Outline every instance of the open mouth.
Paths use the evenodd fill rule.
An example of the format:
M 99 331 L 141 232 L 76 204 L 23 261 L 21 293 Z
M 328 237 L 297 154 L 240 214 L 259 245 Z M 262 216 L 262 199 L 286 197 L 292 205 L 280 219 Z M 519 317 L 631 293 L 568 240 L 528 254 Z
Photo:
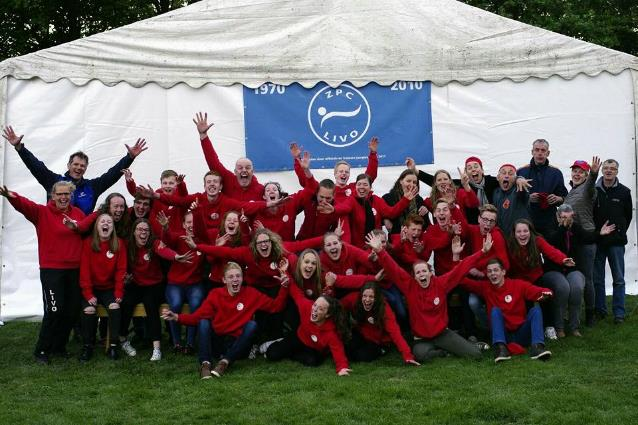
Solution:
M 336 260 L 338 259 L 339 255 L 339 251 L 337 248 L 333 248 L 328 251 L 329 254 L 331 259 Z
M 502 186 L 504 190 L 506 190 L 510 188 L 511 183 L 509 179 L 503 179 L 501 183 Z
M 316 312 L 312 311 L 314 312 L 311 312 L 310 319 L 312 322 L 316 322 L 318 320 L 318 316 Z
M 232 283 L 231 285 L 231 289 L 234 293 L 238 292 L 241 286 L 241 284 L 239 283 Z
M 362 302 L 362 305 L 365 311 L 370 311 L 372 309 L 373 303 L 369 302 Z
M 227 224 L 226 230 L 227 228 L 227 233 L 232 234 L 234 234 L 237 228 L 236 225 L 232 224 L 228 225 Z

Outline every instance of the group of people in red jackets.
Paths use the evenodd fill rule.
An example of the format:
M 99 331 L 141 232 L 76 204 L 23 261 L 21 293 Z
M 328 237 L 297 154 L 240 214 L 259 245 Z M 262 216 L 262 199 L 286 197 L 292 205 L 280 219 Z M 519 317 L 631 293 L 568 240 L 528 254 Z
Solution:
M 351 179 L 349 163 L 340 160 L 334 167 L 334 179 L 316 180 L 311 171 L 311 156 L 294 143 L 289 147 L 301 190 L 287 194 L 278 182 L 259 182 L 248 157 L 238 159 L 232 172 L 222 164 L 208 135 L 212 124 L 204 112 L 193 119 L 208 168 L 201 192 L 188 192 L 183 176 L 169 169 L 161 173 L 159 189 L 135 182 L 129 166 L 146 147 L 140 138 L 123 159 L 98 179 L 84 179 L 89 158 L 80 151 L 71 155 L 65 175 L 55 174 L 29 152 L 11 126 L 4 129 L 4 136 L 50 195 L 47 204 L 38 204 L 4 187 L 0 193 L 36 227 L 44 307 L 44 316 L 34 354 L 37 361 L 48 364 L 51 356 L 69 356 L 65 348 L 74 324 L 79 323 L 83 342 L 80 361 L 91 360 L 96 342 L 98 305 L 107 310 L 110 341 L 107 354 L 111 359 L 138 354 L 128 336 L 133 309 L 142 302 L 146 311 L 146 333 L 153 346 L 150 361 L 161 360 L 162 317 L 168 324 L 173 351 L 189 354 L 197 351 L 200 378 L 221 377 L 236 360 L 263 355 L 269 362 L 290 358 L 312 367 L 332 356 L 338 376 L 351 374 L 351 362 L 371 362 L 396 347 L 404 364 L 415 365 L 449 355 L 478 359 L 490 345 L 481 341 L 490 336 L 496 363 L 528 351 L 531 358 L 545 360 L 552 355 L 545 345 L 545 337 L 581 336 L 579 315 L 588 272 L 577 261 L 579 247 L 616 230 L 608 221 L 593 232 L 584 231 L 573 208 L 563 202 L 566 194 L 533 191 L 538 179 L 506 163 L 495 177 L 484 174 L 480 158 L 468 157 L 456 180 L 444 169 L 432 175 L 418 169 L 410 158 L 390 192 L 380 198 L 371 190 L 378 172 L 377 138 L 370 139 L 367 171 Z M 95 212 L 96 199 L 123 174 L 134 204 L 130 207 L 121 193 L 110 193 Z M 587 171 L 592 175 L 580 183 L 588 185 L 602 163 L 595 157 Z M 420 182 L 432 187 L 429 197 L 420 197 Z M 543 235 L 534 228 L 536 216 L 542 217 Z M 542 138 L 533 145 L 549 146 Z M 180 325 L 188 327 L 183 339 Z M 159 314 L 161 304 L 170 306 Z

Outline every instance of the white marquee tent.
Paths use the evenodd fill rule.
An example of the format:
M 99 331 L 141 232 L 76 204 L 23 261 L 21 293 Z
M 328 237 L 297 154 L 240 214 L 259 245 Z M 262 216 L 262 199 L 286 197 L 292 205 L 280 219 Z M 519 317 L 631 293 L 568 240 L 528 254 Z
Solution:
M 191 119 L 197 111 L 208 111 L 216 125 L 210 133 L 223 161 L 230 167 L 245 152 L 242 85 L 254 88 L 266 82 L 282 85 L 297 82 L 308 88 L 323 80 L 334 87 L 347 80 L 358 87 L 374 81 L 385 86 L 397 81 L 432 81 L 432 112 L 435 164 L 422 166 L 429 171 L 440 168 L 455 170 L 471 154 L 482 158 L 486 172 L 494 174 L 504 161 L 521 165 L 529 162 L 531 142 L 540 136 L 551 142 L 550 161 L 568 175 L 568 166 L 576 159 L 590 160 L 593 154 L 620 160 L 620 180 L 636 194 L 636 150 L 638 82 L 638 58 L 494 15 L 452 0 L 386 0 L 378 3 L 365 0 L 208 0 L 147 20 L 0 63 L 0 126 L 9 124 L 25 135 L 24 143 L 53 170 L 63 172 L 69 153 L 83 149 L 91 158 L 87 178 L 104 172 L 125 153 L 123 145 L 144 136 L 152 147 L 135 161 L 132 169 L 137 181 L 157 184 L 160 171 L 168 167 L 186 173 L 190 190 L 199 190 L 206 167 Z M 1 239 L 0 318 L 39 316 L 41 308 L 35 234 L 33 227 L 4 200 L 0 206 L 2 221 Z M 45 202 L 45 194 L 7 143 L 0 149 L 1 183 L 36 201 Z M 399 174 L 399 167 L 383 169 L 374 190 L 384 194 Z M 298 190 L 295 178 L 289 173 L 261 173 L 260 180 L 277 179 L 289 190 Z M 627 290 L 637 293 L 638 269 L 635 261 L 627 261 Z M 630 227 L 626 259 L 637 258 L 635 219 Z M 330 170 L 314 170 L 319 177 L 330 176 Z M 380 149 L 391 149 L 392 141 L 381 141 Z M 126 193 L 121 180 L 112 190 Z

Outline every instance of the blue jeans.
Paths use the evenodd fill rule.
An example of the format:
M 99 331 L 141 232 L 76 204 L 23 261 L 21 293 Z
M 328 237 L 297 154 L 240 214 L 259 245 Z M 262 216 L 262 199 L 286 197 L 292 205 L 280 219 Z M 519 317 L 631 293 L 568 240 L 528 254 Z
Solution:
M 401 292 L 398 289 L 393 283 L 389 288 L 381 289 L 384 295 L 386 300 L 394 312 L 397 319 L 398 323 L 402 325 L 408 323 L 408 315 L 406 307 L 403 300 Z
M 230 364 L 236 360 L 247 356 L 251 348 L 254 337 L 257 331 L 257 323 L 253 320 L 247 322 L 244 326 L 242 332 L 237 338 L 229 335 L 217 335 L 212 329 L 210 320 L 206 319 L 199 320 L 199 342 L 198 359 L 200 363 L 204 361 L 211 361 L 211 357 L 217 360 L 222 358 L 228 360 Z
M 492 307 L 491 314 L 492 341 L 493 345 L 499 343 L 515 342 L 525 347 L 531 344 L 539 343 L 544 344 L 544 332 L 541 308 L 537 305 L 529 309 L 526 320 L 518 329 L 513 332 L 507 332 L 505 328 L 505 322 L 502 311 L 497 307 Z
M 624 276 L 625 270 L 624 261 L 625 247 L 617 245 L 608 246 L 602 245 L 598 245 L 595 257 L 594 264 L 593 278 L 595 291 L 595 307 L 597 311 L 603 314 L 607 315 L 605 284 L 605 263 L 608 259 L 613 280 L 612 307 L 614 317 L 621 318 L 625 318 L 625 283 Z
M 471 310 L 475 316 L 478 321 L 479 325 L 482 329 L 488 329 L 488 321 L 487 316 L 486 305 L 483 299 L 479 296 L 473 293 L 470 293 L 468 299 L 468 303 Z
M 171 311 L 175 312 L 179 314 L 184 304 L 184 300 L 188 301 L 190 312 L 194 312 L 202 303 L 204 296 L 204 290 L 202 284 L 198 283 L 186 286 L 168 282 L 165 295 Z M 181 326 L 174 321 L 169 321 L 169 326 L 172 336 L 173 345 L 181 344 Z M 196 328 L 190 325 L 187 329 L 187 345 L 194 346 Z

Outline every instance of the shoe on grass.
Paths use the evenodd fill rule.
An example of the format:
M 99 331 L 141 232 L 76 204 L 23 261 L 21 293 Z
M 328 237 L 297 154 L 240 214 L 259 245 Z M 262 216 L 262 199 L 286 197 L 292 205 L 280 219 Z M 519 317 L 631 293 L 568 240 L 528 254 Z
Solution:
M 150 360 L 152 362 L 161 360 L 162 356 L 161 351 L 159 348 L 154 348 Z
M 545 348 L 544 344 L 540 343 L 536 343 L 531 345 L 530 350 L 530 355 L 531 359 L 540 360 L 550 360 L 552 353 Z
M 229 365 L 229 361 L 225 359 L 221 359 L 223 360 L 220 360 L 212 371 L 212 375 L 217 376 L 215 377 L 221 378 L 226 371 Z
M 119 358 L 118 346 L 116 345 L 110 345 L 107 351 L 107 357 L 112 360 L 118 360 Z
M 555 328 L 550 326 L 545 328 L 545 338 L 551 340 L 557 340 L 558 338 Z
M 511 356 L 509 350 L 508 350 L 506 345 L 502 343 L 498 343 L 494 345 L 494 362 L 497 363 L 511 359 Z
M 128 356 L 133 357 L 137 355 L 136 350 L 127 339 L 126 341 L 125 341 L 121 344 L 121 348 Z
M 212 377 L 211 372 L 211 367 L 210 363 L 211 362 L 205 361 L 201 363 L 200 370 L 200 378 L 203 379 L 209 379 Z
M 89 345 L 84 345 L 80 354 L 79 359 L 82 362 L 87 362 L 92 358 L 93 352 L 93 346 Z
M 41 352 L 34 353 L 34 355 L 35 359 L 38 364 L 46 365 L 50 364 L 50 362 L 49 355 L 44 351 L 39 351 Z
M 577 337 L 582 337 L 582 335 L 578 329 L 575 329 L 571 332 L 572 336 Z
M 557 329 L 556 332 L 557 337 L 560 339 L 567 337 L 563 329 Z
M 615 317 L 614 320 L 614 324 L 618 325 L 619 324 L 623 324 L 625 320 L 624 317 Z
M 258 352 L 265 355 L 268 349 L 272 344 L 283 340 L 283 338 L 280 338 L 268 341 L 267 341 L 258 346 Z

